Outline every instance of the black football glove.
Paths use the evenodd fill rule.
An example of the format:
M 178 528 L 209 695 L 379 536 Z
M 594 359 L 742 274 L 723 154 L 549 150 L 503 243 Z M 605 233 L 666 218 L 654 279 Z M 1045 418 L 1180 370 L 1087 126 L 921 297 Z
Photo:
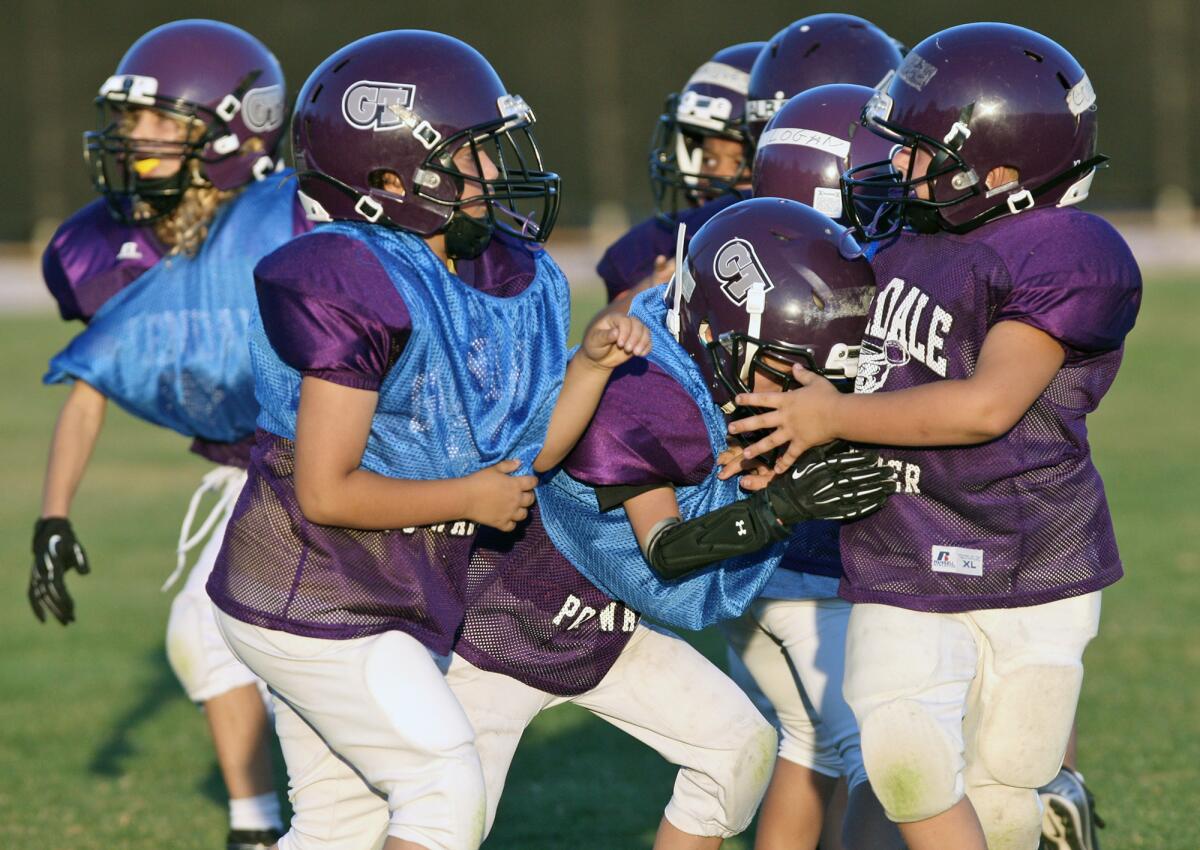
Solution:
M 68 519 L 60 517 L 39 519 L 35 525 L 33 541 L 33 561 L 28 592 L 28 597 L 35 616 L 42 622 L 46 621 L 46 610 L 62 624 L 67 625 L 75 619 L 73 602 L 64 584 L 65 573 L 72 568 L 86 575 L 90 570 L 84 550 L 78 542 Z
M 878 510 L 897 488 L 897 472 L 893 467 L 879 464 L 879 457 L 874 451 L 852 448 L 841 440 L 807 450 L 791 469 L 773 479 L 764 492 L 779 520 L 788 525 L 814 519 L 845 520 L 862 518 Z

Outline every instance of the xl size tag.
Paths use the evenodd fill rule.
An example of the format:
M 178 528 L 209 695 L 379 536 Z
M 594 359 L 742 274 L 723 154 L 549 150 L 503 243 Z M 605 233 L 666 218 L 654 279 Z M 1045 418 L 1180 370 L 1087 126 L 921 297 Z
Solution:
M 983 575 L 983 550 L 949 546 L 933 545 L 931 551 L 931 569 L 936 572 L 959 574 L 979 577 Z

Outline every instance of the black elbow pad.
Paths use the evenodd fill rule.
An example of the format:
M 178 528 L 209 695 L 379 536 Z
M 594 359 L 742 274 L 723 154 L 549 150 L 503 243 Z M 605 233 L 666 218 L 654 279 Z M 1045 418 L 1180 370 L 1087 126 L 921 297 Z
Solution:
M 665 580 L 677 580 L 696 570 L 728 558 L 756 551 L 775 542 L 787 539 L 791 533 L 791 528 L 780 523 L 764 492 L 760 491 L 748 498 L 685 522 L 675 518 L 661 521 L 652 529 L 644 553 L 650 566 L 659 577 Z

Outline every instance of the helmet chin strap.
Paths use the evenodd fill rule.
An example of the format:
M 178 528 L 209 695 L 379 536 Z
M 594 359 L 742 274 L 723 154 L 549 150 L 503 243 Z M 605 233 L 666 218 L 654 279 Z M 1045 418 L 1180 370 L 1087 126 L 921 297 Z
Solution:
M 754 340 L 761 338 L 761 329 L 762 317 L 765 311 L 765 305 L 766 285 L 760 281 L 751 285 L 746 295 L 745 308 L 749 316 L 747 332 L 747 336 Z M 740 369 L 742 382 L 752 389 L 749 384 L 751 367 L 758 347 L 756 342 L 747 342 L 744 360 Z
M 686 228 L 685 224 L 680 223 L 677 230 L 677 238 L 675 256 L 675 268 L 672 281 L 673 307 L 669 309 L 666 318 L 667 328 L 678 343 L 680 339 L 681 325 L 681 306 L 683 293 L 684 251 Z

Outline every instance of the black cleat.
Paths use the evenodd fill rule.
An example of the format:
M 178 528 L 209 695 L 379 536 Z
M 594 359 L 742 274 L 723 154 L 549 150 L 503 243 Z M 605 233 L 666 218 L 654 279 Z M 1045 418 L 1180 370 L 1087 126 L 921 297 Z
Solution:
M 1096 814 L 1094 797 L 1084 783 L 1082 775 L 1064 766 L 1054 779 L 1039 790 L 1043 808 L 1043 834 L 1040 850 L 1100 850 L 1097 829 L 1105 826 L 1104 821 Z
M 232 830 L 228 833 L 226 850 L 266 850 L 276 844 L 282 836 L 282 833 L 273 829 L 268 830 Z

